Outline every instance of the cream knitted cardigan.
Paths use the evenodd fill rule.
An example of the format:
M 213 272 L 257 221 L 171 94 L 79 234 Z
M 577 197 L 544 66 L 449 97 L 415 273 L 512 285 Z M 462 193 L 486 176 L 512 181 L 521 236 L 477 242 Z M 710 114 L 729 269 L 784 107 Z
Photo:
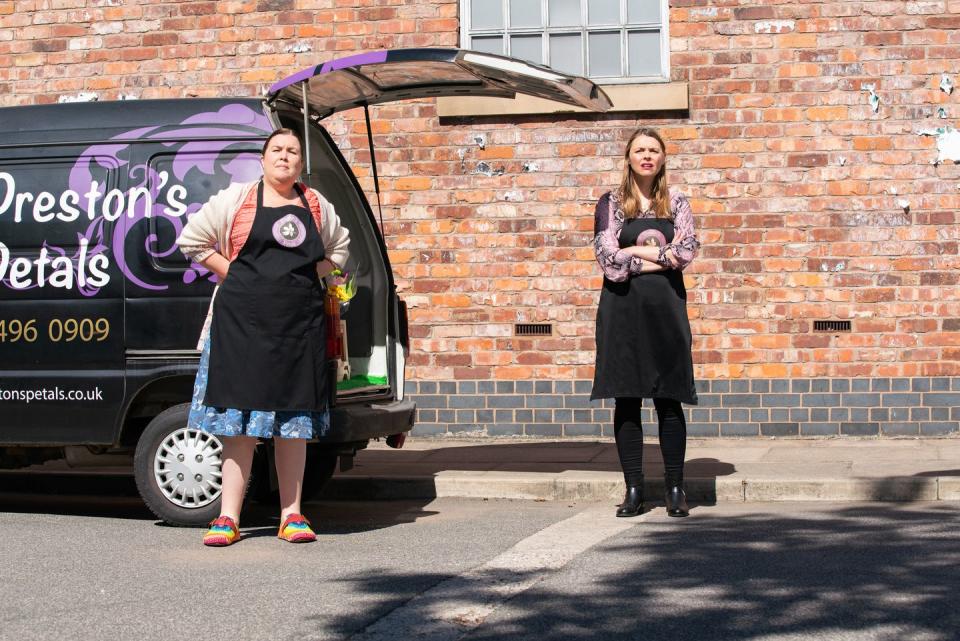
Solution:
M 203 261 L 217 251 L 226 258 L 232 254 L 230 233 L 235 215 L 252 189 L 256 188 L 258 181 L 247 183 L 234 183 L 214 195 L 195 213 L 191 216 L 176 241 L 182 253 L 189 259 L 195 262 Z M 349 256 L 349 230 L 342 226 L 332 204 L 317 190 L 310 188 L 318 198 L 322 211 L 320 235 L 326 252 L 326 258 L 336 266 L 343 267 Z M 200 350 L 208 335 L 212 316 L 213 298 L 197 345 Z M 219 284 L 212 296 L 216 296 Z

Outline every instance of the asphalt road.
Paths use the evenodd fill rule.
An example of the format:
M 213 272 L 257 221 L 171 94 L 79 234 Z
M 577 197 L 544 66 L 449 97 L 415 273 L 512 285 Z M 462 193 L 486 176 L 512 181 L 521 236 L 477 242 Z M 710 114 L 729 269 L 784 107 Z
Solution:
M 950 641 L 960 638 L 960 541 L 957 504 L 729 504 L 697 507 L 689 519 L 667 519 L 660 507 L 637 519 L 613 519 L 613 505 L 441 499 L 417 502 L 322 502 L 307 507 L 320 535 L 318 543 L 295 546 L 275 539 L 277 518 L 256 505 L 243 515 L 244 540 L 226 549 L 206 549 L 199 544 L 202 531 L 161 526 L 124 489 L 108 499 L 79 496 L 0 494 L 0 639 L 148 640 L 419 639 L 604 639 L 681 640 L 685 639 Z

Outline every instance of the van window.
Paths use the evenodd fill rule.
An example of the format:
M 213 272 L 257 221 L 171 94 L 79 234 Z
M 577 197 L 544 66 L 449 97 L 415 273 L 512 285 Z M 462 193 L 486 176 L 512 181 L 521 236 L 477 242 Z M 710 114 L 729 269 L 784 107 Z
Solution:
M 212 195 L 225 188 L 232 182 L 243 182 L 255 180 L 262 175 L 259 150 L 252 147 L 247 150 L 164 153 L 152 156 L 148 164 L 152 176 L 158 177 L 159 187 L 155 202 L 168 204 L 163 211 L 151 216 L 147 223 L 149 230 L 146 242 L 150 244 L 149 254 L 154 267 L 158 270 L 184 272 L 189 268 L 189 264 L 175 244 L 175 240 L 185 224 L 188 217 L 198 210 Z M 212 142 L 195 144 L 216 145 Z

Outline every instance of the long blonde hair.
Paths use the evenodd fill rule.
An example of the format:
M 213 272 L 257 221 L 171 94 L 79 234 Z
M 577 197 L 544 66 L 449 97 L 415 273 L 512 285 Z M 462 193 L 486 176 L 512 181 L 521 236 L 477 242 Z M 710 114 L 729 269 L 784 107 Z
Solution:
M 641 127 L 634 131 L 628 139 L 624 153 L 624 167 L 623 176 L 618 193 L 625 219 L 629 220 L 637 217 L 640 209 L 640 192 L 632 169 L 629 160 L 631 146 L 635 139 L 641 136 L 651 137 L 659 143 L 663 152 L 665 162 L 666 148 L 665 143 L 657 131 L 651 128 Z M 651 204 L 657 218 L 673 219 L 673 215 L 670 206 L 670 199 L 666 173 L 666 163 L 664 162 L 653 181 Z

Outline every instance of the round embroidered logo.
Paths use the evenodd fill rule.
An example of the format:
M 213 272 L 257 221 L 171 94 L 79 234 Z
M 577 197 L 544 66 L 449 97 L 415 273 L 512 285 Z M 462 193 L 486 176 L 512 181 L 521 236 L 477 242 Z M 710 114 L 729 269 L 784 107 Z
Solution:
M 647 246 L 662 247 L 667 244 L 666 239 L 663 233 L 656 229 L 646 229 L 640 233 L 635 244 L 641 246 Z
M 294 214 L 288 214 L 275 222 L 272 228 L 273 237 L 280 245 L 290 248 L 298 246 L 304 242 L 306 235 L 306 230 L 304 224 Z

